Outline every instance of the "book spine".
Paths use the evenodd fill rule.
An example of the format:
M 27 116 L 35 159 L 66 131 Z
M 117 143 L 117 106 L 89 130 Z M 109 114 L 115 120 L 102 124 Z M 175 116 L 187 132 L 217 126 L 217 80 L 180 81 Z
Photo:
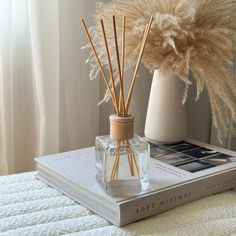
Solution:
M 236 185 L 236 169 L 221 173 L 219 173 L 212 176 L 208 176 L 203 179 L 195 180 L 189 183 L 184 183 L 180 185 L 150 194 L 144 197 L 139 198 L 125 202 L 120 205 L 120 222 L 119 227 L 129 223 L 152 216 L 165 211 L 202 198 L 208 196 L 228 190 L 234 188 Z

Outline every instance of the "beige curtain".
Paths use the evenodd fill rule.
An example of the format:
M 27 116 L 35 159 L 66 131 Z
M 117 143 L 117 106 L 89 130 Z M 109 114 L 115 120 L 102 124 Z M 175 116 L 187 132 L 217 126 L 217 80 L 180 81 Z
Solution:
M 34 169 L 34 157 L 87 146 L 94 144 L 94 137 L 98 134 L 99 120 L 99 109 L 96 105 L 99 101 L 99 91 L 98 80 L 92 82 L 88 80 L 89 67 L 84 64 L 87 54 L 80 49 L 86 42 L 81 30 L 80 21 L 81 15 L 90 20 L 95 4 L 93 0 L 86 1 L 28 0 L 1 0 L 0 5 L 0 174 L 26 171 Z

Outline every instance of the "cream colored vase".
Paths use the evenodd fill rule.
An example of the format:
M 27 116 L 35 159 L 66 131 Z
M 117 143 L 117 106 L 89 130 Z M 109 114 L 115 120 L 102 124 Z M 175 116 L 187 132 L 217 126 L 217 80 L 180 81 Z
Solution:
M 169 74 L 168 76 L 164 76 L 157 70 L 155 70 L 152 83 L 150 94 L 148 107 L 147 112 L 145 128 L 145 136 L 150 139 L 163 143 L 175 143 L 183 140 L 186 136 L 186 129 L 187 125 L 186 120 L 186 106 L 182 104 L 183 95 L 184 89 L 184 84 L 177 76 L 173 74 Z

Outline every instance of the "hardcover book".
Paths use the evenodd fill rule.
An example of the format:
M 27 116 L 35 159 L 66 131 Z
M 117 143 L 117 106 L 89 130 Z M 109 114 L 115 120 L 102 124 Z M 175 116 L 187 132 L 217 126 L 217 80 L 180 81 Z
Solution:
M 114 224 L 120 226 L 142 219 L 198 199 L 230 189 L 236 186 L 236 154 L 235 152 L 216 147 L 189 139 L 185 141 L 170 145 L 164 145 L 150 141 L 150 151 L 151 155 L 150 166 L 150 171 L 151 183 L 149 189 L 135 196 L 118 198 L 107 195 L 102 187 L 96 180 L 95 171 L 95 149 L 93 147 L 52 155 L 36 158 L 38 172 L 37 177 L 49 185 L 82 204 Z

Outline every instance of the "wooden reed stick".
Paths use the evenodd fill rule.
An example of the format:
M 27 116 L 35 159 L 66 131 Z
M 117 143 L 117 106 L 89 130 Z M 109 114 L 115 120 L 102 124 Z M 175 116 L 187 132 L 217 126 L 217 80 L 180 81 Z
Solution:
M 108 46 L 106 34 L 104 24 L 102 19 L 100 20 L 101 26 L 101 27 L 103 34 L 104 41 L 107 57 L 109 68 L 110 77 L 112 82 L 113 92 L 114 92 L 115 106 L 116 111 L 118 115 L 120 114 L 117 102 L 117 97 L 115 85 L 113 73 L 112 66 L 111 62 L 109 49 Z
M 120 146 L 118 146 L 117 150 L 116 157 L 115 161 L 113 165 L 113 168 L 111 176 L 111 180 L 117 179 L 119 170 L 119 166 L 120 154 Z
M 129 141 L 127 141 L 126 146 L 125 146 L 128 153 L 128 159 L 131 175 L 132 176 L 134 176 L 134 170 L 133 166 L 132 153 L 133 153 L 130 147 Z
M 115 178 L 118 179 L 119 166 L 120 156 L 120 150 L 119 152 L 118 161 L 117 162 L 116 173 Z
M 143 40 L 142 40 L 140 52 L 138 58 L 134 72 L 131 84 L 129 91 L 125 108 L 126 112 L 128 113 L 129 108 L 132 95 L 134 87 L 135 82 L 136 80 L 136 76 L 140 65 L 141 59 L 143 54 L 147 39 L 151 26 L 153 20 L 153 16 L 152 18 L 151 16 L 148 24 L 146 28 L 143 36 Z
M 117 38 L 116 23 L 115 16 L 113 16 L 113 27 L 114 31 L 115 45 L 116 53 L 117 57 L 118 71 L 120 86 L 121 94 L 121 99 L 123 111 L 123 115 L 125 115 L 125 107 L 124 94 L 123 83 L 121 74 L 121 70 L 120 63 L 119 54 L 118 43 Z
M 85 31 L 87 37 L 89 41 L 93 51 L 99 67 L 102 75 L 102 77 L 107 87 L 113 102 L 114 106 L 115 107 L 116 107 L 115 105 L 116 103 L 112 92 L 108 81 L 105 74 L 102 66 L 97 53 L 92 41 L 92 40 L 86 25 L 84 20 L 82 17 L 81 21 Z
M 136 170 L 139 178 L 140 180 L 140 173 L 138 164 L 136 158 L 134 154 L 132 154 L 133 159 L 135 164 Z
M 115 156 L 115 160 L 113 164 L 112 172 L 111 173 L 110 180 L 114 180 L 117 175 L 118 177 L 118 169 L 120 154 L 120 141 L 117 141 L 117 148 L 116 148 L 114 153 L 113 153 Z
M 133 165 L 132 154 L 130 153 L 129 152 L 128 157 L 129 164 L 131 175 L 132 176 L 134 176 L 134 170 Z
M 115 174 L 117 170 L 116 171 L 117 166 L 117 162 L 119 157 L 118 156 L 118 152 L 117 154 L 118 150 L 117 148 L 116 153 L 116 155 L 112 170 L 110 178 L 110 180 L 114 180 Z
M 124 69 L 125 65 L 124 67 L 125 57 L 125 30 L 126 18 L 127 17 L 123 16 L 123 23 L 122 38 L 122 52 L 121 67 L 121 75 L 123 84 L 124 86 Z M 120 89 L 119 104 L 119 108 L 121 111 L 121 99 L 122 93 Z M 126 114 L 126 112 L 124 109 L 124 114 Z
M 130 171 L 131 175 L 132 175 L 132 171 L 131 164 L 130 154 L 128 154 L 128 159 Z

